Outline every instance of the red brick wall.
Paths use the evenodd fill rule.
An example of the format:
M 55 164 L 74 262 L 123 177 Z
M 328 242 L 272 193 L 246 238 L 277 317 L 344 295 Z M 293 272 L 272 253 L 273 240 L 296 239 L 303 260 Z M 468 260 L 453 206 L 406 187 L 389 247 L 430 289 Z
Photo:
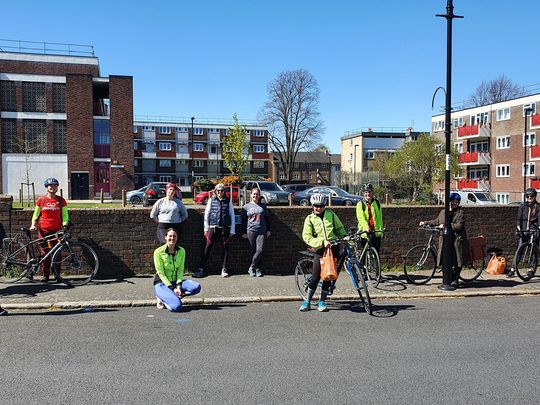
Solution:
M 122 189 L 130 190 L 134 188 L 134 159 L 133 136 L 133 80 L 131 76 L 109 76 L 109 93 L 111 109 L 110 124 L 110 154 L 111 162 L 116 161 L 125 167 L 121 168 L 111 168 L 111 193 L 113 198 L 120 198 Z
M 70 209 L 70 216 L 76 227 L 73 234 L 95 247 L 101 263 L 100 273 L 110 277 L 130 276 L 134 273 L 153 273 L 152 252 L 158 246 L 155 236 L 156 225 L 149 218 L 150 209 L 113 209 L 108 210 Z M 270 208 L 272 236 L 268 241 L 263 263 L 264 270 L 270 274 L 292 274 L 297 257 L 297 252 L 305 248 L 301 235 L 304 218 L 310 212 L 309 208 L 294 207 L 290 208 Z M 418 221 L 435 218 L 439 211 L 437 207 L 404 206 L 384 208 L 383 214 L 387 231 L 381 254 L 382 264 L 401 266 L 403 256 L 409 248 L 426 240 L 429 235 L 417 229 Z M 483 234 L 488 247 L 496 246 L 502 249 L 507 257 L 511 257 L 515 249 L 515 238 L 513 232 L 517 210 L 516 206 L 498 206 L 494 207 L 465 207 L 467 231 L 470 237 Z M 191 270 L 197 266 L 203 244 L 203 220 L 204 208 L 188 209 L 189 217 L 184 226 L 180 242 L 187 250 L 187 266 Z M 249 266 L 249 243 L 240 237 L 241 229 L 231 243 L 230 269 L 232 274 L 246 273 Z M 10 213 L 1 212 L 11 205 L 3 204 L 0 197 L 0 221 L 6 229 L 16 230 L 21 226 L 29 226 L 32 210 L 15 210 Z M 333 208 L 347 228 L 356 224 L 354 208 Z M 220 248 L 216 247 L 208 268 L 210 273 L 218 275 L 220 268 Z
M 14 61 L 0 60 L 0 72 L 5 73 L 31 74 L 48 75 L 84 74 L 95 76 L 99 76 L 99 67 L 96 65 L 87 65 L 63 63 L 37 62 L 21 61 Z
M 93 128 L 93 104 L 92 100 L 93 96 L 92 77 L 88 75 L 67 74 L 66 100 L 67 124 L 67 135 L 68 181 L 71 182 L 71 171 L 85 171 L 89 172 L 89 199 L 94 197 Z M 71 183 L 69 186 L 69 197 L 71 197 Z

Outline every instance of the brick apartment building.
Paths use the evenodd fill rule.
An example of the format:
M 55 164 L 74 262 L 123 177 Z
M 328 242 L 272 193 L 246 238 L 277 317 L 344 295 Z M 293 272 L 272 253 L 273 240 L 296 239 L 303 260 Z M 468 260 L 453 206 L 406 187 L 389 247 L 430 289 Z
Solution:
M 53 44 L 54 50 L 47 50 L 47 44 L 26 43 L 17 41 L 3 41 L 0 45 L 0 107 L 1 189 L 4 194 L 18 195 L 22 183 L 34 183 L 37 195 L 43 192 L 43 180 L 48 177 L 57 177 L 64 195 L 71 199 L 81 199 L 94 198 L 103 190 L 104 195 L 119 199 L 122 188 L 129 189 L 133 187 L 134 174 L 133 161 L 133 81 L 131 76 L 117 76 L 101 77 L 98 59 L 90 46 L 74 46 L 66 44 Z
M 190 187 L 192 181 L 203 178 L 214 179 L 231 174 L 223 159 L 223 141 L 229 129 L 233 127 L 233 122 L 218 122 L 194 118 L 178 119 L 149 118 L 142 120 L 136 120 L 133 125 L 135 183 L 138 188 L 152 181 L 177 182 L 186 192 Z M 249 155 L 249 165 L 244 174 L 258 175 L 265 177 L 269 177 L 270 163 L 268 145 L 268 130 L 266 126 L 246 123 L 239 123 L 247 129 L 246 142 L 246 153 L 250 144 L 253 152 Z
M 458 190 L 469 189 L 488 191 L 492 193 L 499 203 L 505 204 L 516 201 L 523 201 L 523 188 L 532 187 L 540 190 L 540 148 L 536 136 L 540 128 L 540 116 L 537 112 L 537 105 L 540 101 L 540 94 L 534 94 L 515 99 L 483 106 L 453 111 L 451 116 L 452 120 L 452 128 L 451 141 L 454 148 L 458 151 L 462 174 L 459 178 L 455 176 L 450 188 Z M 432 134 L 444 138 L 444 114 L 432 116 Z M 538 172 L 535 163 L 539 163 Z
M 298 152 L 294 165 L 291 179 L 287 183 L 286 175 L 277 153 L 273 153 L 273 158 L 271 174 L 271 179 L 279 184 L 294 183 L 314 184 L 336 185 L 337 178 L 337 174 L 340 170 L 341 156 L 338 154 L 330 154 L 323 152 Z

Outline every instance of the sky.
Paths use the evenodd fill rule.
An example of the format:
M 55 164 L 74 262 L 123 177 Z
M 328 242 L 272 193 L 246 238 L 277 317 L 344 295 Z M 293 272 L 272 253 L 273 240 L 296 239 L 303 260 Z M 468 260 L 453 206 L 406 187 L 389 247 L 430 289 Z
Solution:
M 236 113 L 241 121 L 255 121 L 267 98 L 267 86 L 281 71 L 305 69 L 315 77 L 320 89 L 319 109 L 325 125 L 322 141 L 334 153 L 340 153 L 340 138 L 348 131 L 361 128 L 412 127 L 417 131 L 431 131 L 431 116 L 440 112 L 445 100 L 443 93 L 437 93 L 434 110 L 431 106 L 434 90 L 446 84 L 446 20 L 434 15 L 446 13 L 446 0 L 265 0 L 159 0 L 151 1 L 101 0 L 85 1 L 0 0 L 0 38 L 19 40 L 93 45 L 100 62 L 101 75 L 131 75 L 134 79 L 134 112 L 136 116 L 164 116 L 229 119 Z M 452 103 L 467 100 L 480 83 L 505 75 L 520 86 L 539 86 L 540 53 L 535 40 L 538 36 L 537 21 L 540 11 L 540 2 L 536 0 L 454 0 L 454 13 L 465 17 L 453 21 Z

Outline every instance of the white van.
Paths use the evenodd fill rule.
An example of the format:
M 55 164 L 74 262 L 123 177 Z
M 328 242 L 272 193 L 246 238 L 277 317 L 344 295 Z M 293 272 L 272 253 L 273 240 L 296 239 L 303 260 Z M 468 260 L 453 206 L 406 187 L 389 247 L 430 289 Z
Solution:
M 494 205 L 498 203 L 494 197 L 490 193 L 486 191 L 470 190 L 471 191 L 463 190 L 453 191 L 461 196 L 461 205 Z

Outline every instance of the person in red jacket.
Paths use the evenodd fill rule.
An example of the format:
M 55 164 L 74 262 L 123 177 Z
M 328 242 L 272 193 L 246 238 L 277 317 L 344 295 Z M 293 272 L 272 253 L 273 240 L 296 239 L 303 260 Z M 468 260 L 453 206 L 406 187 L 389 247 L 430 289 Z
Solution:
M 56 195 L 58 189 L 59 183 L 57 179 L 53 178 L 47 178 L 44 183 L 47 193 L 36 201 L 35 210 L 32 219 L 30 230 L 38 229 L 38 237 L 41 238 L 55 233 L 62 229 L 63 226 L 68 224 L 69 219 L 66 199 Z M 43 262 L 41 268 L 43 275 L 42 282 L 48 282 L 50 277 L 50 271 L 51 261 L 50 258 Z M 40 244 L 40 250 L 42 257 L 51 249 L 46 242 Z

